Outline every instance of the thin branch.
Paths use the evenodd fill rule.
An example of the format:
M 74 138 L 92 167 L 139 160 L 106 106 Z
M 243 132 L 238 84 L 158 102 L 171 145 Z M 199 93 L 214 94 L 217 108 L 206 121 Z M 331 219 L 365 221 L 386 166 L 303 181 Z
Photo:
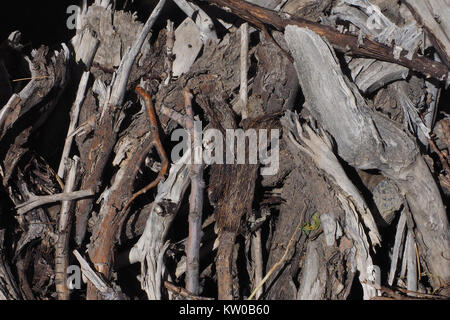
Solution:
M 157 261 L 156 282 L 156 300 L 161 300 L 161 281 L 163 276 L 164 260 L 164 256 L 166 251 L 170 244 L 170 241 L 168 240 L 161 249 L 159 253 Z
M 168 85 L 170 82 L 172 78 L 173 58 L 174 58 L 173 51 L 175 39 L 174 27 L 174 23 L 170 20 L 167 20 L 167 24 L 166 28 L 167 32 L 166 49 L 166 54 L 167 54 L 165 62 L 167 70 L 167 77 L 165 81 L 164 80 L 164 85 Z
M 243 23 L 241 26 L 241 40 L 240 63 L 240 88 L 239 95 L 240 99 L 241 115 L 242 119 L 246 119 L 248 116 L 248 111 L 247 107 L 248 101 L 248 80 L 247 78 L 248 62 L 249 38 L 248 23 Z
M 58 175 L 60 178 L 64 178 L 65 169 L 67 160 L 71 149 L 74 136 L 73 133 L 77 127 L 80 109 L 85 97 L 87 86 L 89 80 L 90 72 L 86 70 L 83 74 L 80 81 L 75 101 L 72 107 L 70 114 L 70 122 L 67 135 L 65 142 L 61 159 L 58 170 Z
M 411 291 L 417 291 L 418 286 L 417 281 L 418 277 L 417 276 L 417 263 L 415 249 L 415 244 L 414 233 L 412 229 L 408 229 L 406 241 L 405 257 L 407 266 L 407 289 Z
M 261 245 L 262 245 L 261 231 L 259 228 L 251 237 L 251 248 L 253 265 L 254 273 L 254 279 L 255 283 L 261 283 L 263 279 L 263 262 L 262 249 Z M 258 300 L 261 296 L 263 292 L 264 288 L 262 285 L 256 293 L 255 298 Z
M 194 294 L 198 294 L 200 290 L 199 280 L 200 248 L 201 237 L 202 235 L 201 226 L 203 202 L 203 193 L 205 184 L 203 178 L 204 165 L 201 162 L 197 164 L 196 157 L 199 150 L 196 150 L 197 144 L 195 140 L 200 133 L 196 134 L 194 126 L 194 116 L 192 108 L 192 94 L 186 90 L 182 93 L 184 94 L 186 114 L 186 128 L 189 132 L 191 143 L 191 149 L 194 156 L 194 163 L 189 166 L 189 171 L 191 182 L 191 192 L 189 200 L 189 214 L 188 218 L 189 224 L 189 232 L 188 241 L 186 249 L 186 258 L 187 262 L 186 277 L 186 289 Z
M 67 201 L 84 198 L 91 197 L 96 193 L 92 190 L 79 190 L 81 191 L 70 192 L 44 196 L 36 196 L 31 198 L 27 201 L 16 206 L 17 212 L 20 215 L 25 213 L 40 206 L 60 201 Z
M 70 294 L 67 284 L 68 252 L 71 221 L 71 208 L 74 202 L 68 201 L 62 201 L 59 219 L 58 232 L 58 237 L 55 246 L 55 281 L 56 291 L 58 295 L 58 300 L 69 300 Z M 79 174 L 79 158 L 75 156 L 72 162 L 71 160 L 70 169 L 65 183 L 64 192 L 67 193 L 72 192 L 76 185 Z
M 145 40 L 150 33 L 153 26 L 156 21 L 161 13 L 166 1 L 167 0 L 160 0 L 152 12 L 134 43 L 132 47 L 127 52 L 124 57 L 117 73 L 117 78 L 114 83 L 113 88 L 112 95 L 109 102 L 113 105 L 121 105 L 123 102 L 130 73 L 135 60 L 140 51 Z
M 102 279 L 101 276 L 97 274 L 89 264 L 81 255 L 76 249 L 72 252 L 80 264 L 83 274 L 97 289 L 107 300 L 124 300 L 123 295 L 115 290 Z
M 394 245 L 393 252 L 391 260 L 390 272 L 389 273 L 388 283 L 391 287 L 393 284 L 397 267 L 400 250 L 400 246 L 401 246 L 404 235 L 406 224 L 406 220 L 407 220 L 405 211 L 403 211 L 407 209 L 404 209 L 401 214 L 400 218 L 397 225 L 397 230 L 396 232 Z

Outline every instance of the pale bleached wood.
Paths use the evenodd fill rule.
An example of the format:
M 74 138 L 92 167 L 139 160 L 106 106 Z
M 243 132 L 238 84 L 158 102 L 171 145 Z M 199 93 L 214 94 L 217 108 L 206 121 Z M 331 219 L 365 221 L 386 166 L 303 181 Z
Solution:
M 240 82 L 239 97 L 240 111 L 242 119 L 246 119 L 248 116 L 248 75 L 247 77 L 248 69 L 248 58 L 249 40 L 248 23 L 243 23 L 240 29 L 241 39 L 240 62 Z
M 410 21 L 408 19 L 404 26 L 400 27 L 383 14 L 378 7 L 367 0 L 344 0 L 332 9 L 333 18 L 349 21 L 359 29 L 361 43 L 365 42 L 363 38 L 368 36 L 388 45 L 393 42 L 399 50 L 404 49 L 409 52 L 407 57 L 412 58 L 413 53 L 420 48 L 423 52 L 426 47 L 422 42 L 423 36 L 423 31 L 414 20 Z M 389 83 L 399 80 L 405 79 L 409 74 L 409 70 L 402 66 L 380 61 L 364 59 L 354 59 L 349 65 L 355 83 L 362 92 L 367 93 L 371 93 Z M 415 133 L 423 145 L 427 146 L 430 132 L 435 113 L 435 103 L 431 103 L 430 110 L 426 112 L 428 125 L 421 119 L 418 113 L 419 106 L 414 105 L 408 96 L 409 86 L 404 82 L 393 85 L 397 96 L 397 104 L 402 106 L 405 118 L 408 120 L 407 126 L 411 132 Z M 436 100 L 437 94 L 436 89 L 432 90 L 432 84 L 428 82 L 428 87 Z
M 74 47 L 75 55 L 75 62 L 81 62 L 85 65 L 88 70 L 92 64 L 95 54 L 100 44 L 100 40 L 96 36 L 94 32 L 89 27 L 85 27 L 81 31 L 77 33 L 71 41 L 72 46 Z M 78 19 L 81 21 L 82 17 L 81 15 Z M 76 21 L 80 24 L 81 22 Z
M 338 198 L 341 203 L 341 205 L 345 212 L 345 223 L 344 227 L 345 233 L 353 242 L 354 246 L 351 250 L 354 259 L 352 262 L 353 268 L 356 268 L 359 272 L 359 278 L 363 291 L 363 298 L 367 300 L 377 296 L 378 295 L 377 290 L 373 287 L 376 283 L 376 271 L 370 252 L 370 246 L 365 235 L 363 227 L 359 221 L 358 212 L 352 202 L 347 198 L 340 194 L 337 194 Z
M 160 297 L 161 287 L 159 286 L 160 280 L 156 279 L 158 264 L 158 259 L 160 252 L 163 247 L 168 231 L 181 203 L 181 201 L 190 181 L 189 174 L 189 168 L 186 162 L 190 158 L 191 154 L 188 150 L 180 160 L 172 165 L 166 180 L 158 185 L 158 191 L 153 204 L 143 233 L 137 242 L 129 252 L 129 259 L 130 263 L 141 262 L 141 287 L 146 292 L 149 299 L 154 300 Z
M 325 294 L 327 279 L 327 269 L 326 265 L 322 263 L 323 259 L 321 256 L 321 239 L 317 239 L 308 243 L 305 256 L 305 260 L 301 274 L 300 286 L 297 295 L 297 300 L 321 300 Z
M 23 203 L 16 205 L 17 213 L 19 214 L 23 214 L 33 209 L 43 205 L 60 201 L 67 201 L 89 197 L 93 196 L 96 193 L 92 190 L 81 190 L 79 191 L 69 192 L 50 195 L 44 196 L 33 196 L 27 201 Z
M 382 43 L 390 46 L 393 44 L 397 51 L 399 55 L 403 48 L 408 52 L 406 56 L 410 61 L 421 45 L 423 35 L 423 31 L 414 23 L 399 27 L 383 14 L 378 6 L 374 5 L 368 0 L 343 0 L 333 7 L 332 12 L 333 17 L 341 19 L 345 21 L 349 21 L 359 29 L 360 34 L 359 41 L 364 44 L 364 37 L 369 36 Z
M 405 2 L 411 10 L 418 21 L 424 27 L 428 34 L 432 37 L 432 41 L 439 51 L 440 56 L 445 63 L 450 64 L 450 6 L 448 0 L 405 0 Z
M 381 237 L 371 212 L 366 202 L 356 187 L 348 177 L 339 161 L 333 152 L 333 147 L 330 139 L 326 135 L 324 131 L 321 136 L 317 135 L 308 125 L 301 127 L 297 114 L 287 111 L 282 121 L 284 127 L 287 131 L 291 142 L 295 145 L 298 150 L 307 154 L 313 159 L 317 167 L 326 172 L 332 180 L 342 191 L 344 197 L 349 197 L 356 207 L 360 216 L 361 216 L 365 225 L 370 230 L 368 234 L 371 240 L 373 245 L 380 245 L 381 241 Z
M 295 66 L 301 87 L 307 102 L 306 106 L 314 118 L 318 120 L 322 127 L 331 134 L 335 141 L 339 156 L 350 165 L 360 169 L 377 169 L 394 181 L 405 195 L 417 227 L 418 237 L 424 241 L 420 245 L 420 250 L 426 264 L 434 275 L 433 285 L 436 289 L 441 283 L 450 281 L 450 261 L 444 257 L 450 250 L 450 235 L 449 224 L 441 196 L 435 181 L 419 152 L 418 147 L 412 136 L 404 132 L 398 124 L 384 116 L 370 109 L 356 88 L 342 73 L 340 66 L 331 46 L 319 36 L 312 31 L 294 26 L 287 26 L 285 37 L 295 61 Z M 317 88 L 327 88 L 322 90 Z
M 69 265 L 69 243 L 72 218 L 71 209 L 74 202 L 70 201 L 62 201 L 57 230 L 58 231 L 57 240 L 55 244 L 55 281 L 56 291 L 58 295 L 58 300 L 69 300 L 70 294 L 67 284 L 67 269 Z M 75 157 L 69 164 L 68 162 L 69 170 L 64 187 L 64 193 L 72 192 L 75 188 L 79 177 L 79 157 Z
M 173 0 L 177 5 L 189 18 L 193 19 L 197 26 L 200 32 L 202 41 L 205 43 L 208 39 L 214 40 L 218 39 L 212 19 L 196 4 L 192 2 L 184 0 Z
M 394 245 L 391 260 L 391 264 L 389 274 L 388 282 L 389 286 L 392 286 L 394 282 L 397 266 L 400 252 L 400 248 L 403 242 L 406 226 L 406 214 L 403 209 L 399 220 L 397 226 L 397 230 L 396 232 Z
M 247 2 L 252 3 L 265 8 L 275 10 L 276 12 L 276 8 L 280 6 L 287 1 L 281 0 L 246 0 Z
M 418 287 L 417 278 L 418 280 L 417 267 L 417 260 L 415 246 L 414 234 L 412 230 L 408 230 L 406 239 L 405 258 L 407 262 L 407 289 L 411 291 L 417 291 Z
M 370 94 L 377 91 L 377 90 L 394 81 L 406 79 L 409 74 L 409 69 L 402 66 L 386 62 L 379 61 L 372 59 L 352 59 L 349 65 L 354 82 L 363 93 Z
M 195 61 L 199 53 L 203 47 L 203 43 L 201 40 L 201 35 L 197 27 L 191 18 L 186 18 L 177 28 L 175 31 L 175 40 L 173 48 L 173 54 L 175 55 L 175 59 L 173 62 L 173 76 L 177 77 L 188 72 Z
M 123 58 L 118 70 L 116 73 L 117 75 L 116 81 L 113 82 L 111 95 L 109 99 L 109 103 L 114 106 L 121 105 L 125 96 L 126 88 L 133 64 L 143 45 L 145 40 L 151 32 L 154 24 L 158 18 L 165 4 L 166 0 L 160 0 L 152 12 L 150 16 L 147 20 L 134 43 L 130 49 L 128 50 Z
M 118 291 L 113 288 L 103 280 L 84 258 L 81 255 L 77 250 L 73 250 L 73 254 L 80 264 L 83 275 L 93 284 L 106 300 L 124 300 L 123 295 Z
M 66 165 L 72 145 L 73 140 L 74 138 L 73 133 L 77 127 L 80 110 L 82 104 L 84 100 L 88 83 L 90 72 L 86 71 L 82 75 L 75 100 L 72 107 L 70 114 L 70 121 L 68 131 L 63 150 L 60 163 L 58 169 L 57 173 L 60 178 L 64 178 L 64 176 Z

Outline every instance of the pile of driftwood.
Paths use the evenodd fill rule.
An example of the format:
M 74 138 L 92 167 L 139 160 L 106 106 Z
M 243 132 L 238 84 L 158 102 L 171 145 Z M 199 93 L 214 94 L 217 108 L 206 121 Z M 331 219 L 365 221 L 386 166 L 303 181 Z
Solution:
M 149 20 L 142 24 L 124 1 L 97 0 L 83 3 L 75 15 L 76 33 L 70 42 L 51 49 L 44 45 L 31 51 L 22 45 L 20 31 L 13 32 L 0 46 L 0 158 L 1 190 L 0 225 L 0 299 L 441 299 L 450 296 L 450 235 L 446 202 L 450 193 L 449 149 L 450 118 L 447 113 L 450 58 L 450 8 L 446 0 L 164 0 L 147 2 Z M 203 150 L 217 160 L 230 156 L 245 162 L 202 161 Z M 228 131 L 248 133 L 244 139 L 228 139 Z M 177 142 L 184 132 L 188 138 L 181 151 Z M 258 160 L 251 161 L 255 141 L 259 146 Z M 169 5 L 180 11 L 172 15 Z M 250 132 L 260 133 L 253 141 Z

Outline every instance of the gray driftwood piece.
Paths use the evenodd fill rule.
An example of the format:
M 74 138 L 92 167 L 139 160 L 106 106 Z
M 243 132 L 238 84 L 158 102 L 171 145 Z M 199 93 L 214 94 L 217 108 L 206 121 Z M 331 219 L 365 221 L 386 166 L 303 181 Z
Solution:
M 379 7 L 366 0 L 342 0 L 341 3 L 333 8 L 333 17 L 348 21 L 359 29 L 360 41 L 364 43 L 364 37 L 371 37 L 385 44 L 390 45 L 392 41 L 397 48 L 402 48 L 408 51 L 409 57 L 420 48 L 424 51 L 423 36 L 423 32 L 412 17 L 406 19 L 405 25 L 400 27 L 392 21 L 380 11 Z M 353 79 L 358 88 L 365 93 L 371 93 L 394 81 L 406 79 L 409 74 L 409 69 L 395 64 L 375 60 L 363 59 L 352 59 L 349 65 Z M 410 85 L 405 82 L 393 84 L 394 97 L 396 96 L 397 104 L 402 106 L 403 112 L 407 120 L 406 127 L 409 127 L 411 132 L 417 132 L 418 137 L 423 145 L 427 146 L 432 123 L 427 117 L 429 123 L 428 128 L 423 122 L 418 113 L 419 105 L 411 101 L 408 93 Z M 434 111 L 430 107 L 430 112 L 426 112 L 433 118 Z M 433 92 L 433 96 L 436 96 L 436 92 Z M 433 85 L 429 83 L 430 87 Z
M 197 5 L 191 2 L 184 0 L 173 0 L 179 7 L 197 26 L 201 38 L 204 43 L 209 39 L 213 40 L 217 40 L 217 35 L 215 29 L 214 24 L 211 18 Z
M 360 41 L 364 43 L 364 37 L 369 36 L 380 39 L 385 34 L 389 34 L 389 41 L 395 40 L 397 45 L 402 45 L 400 37 L 404 34 L 412 34 L 413 44 L 408 48 L 404 48 L 415 52 L 417 44 L 417 35 L 421 32 L 413 32 L 419 29 L 414 25 L 402 28 L 398 27 L 392 22 L 374 6 L 367 1 L 353 0 L 344 0 L 332 9 L 332 15 L 333 19 L 339 19 L 351 22 L 355 26 L 359 29 Z M 397 80 L 404 79 L 408 76 L 409 70 L 402 66 L 386 62 L 379 61 L 372 59 L 356 58 L 352 58 L 349 63 L 349 67 L 353 79 L 358 88 L 365 93 L 372 93 L 389 83 Z
M 164 245 L 168 231 L 181 203 L 184 194 L 190 182 L 189 171 L 189 167 L 186 162 L 191 154 L 189 150 L 180 160 L 172 164 L 167 179 L 158 185 L 158 192 L 153 203 L 143 234 L 129 252 L 129 263 L 141 262 L 141 286 L 150 300 L 161 300 L 161 284 L 162 270 L 164 267 L 163 263 L 159 257 L 164 253 Z
M 450 6 L 448 0 L 434 0 L 430 1 L 418 0 L 406 0 L 405 2 L 411 10 L 415 17 L 427 32 L 428 35 L 432 38 L 431 40 L 439 51 L 439 54 L 444 62 L 448 65 L 450 62 L 450 40 L 448 35 L 450 34 Z
M 295 67 L 308 109 L 326 131 L 332 135 L 336 143 L 339 156 L 351 166 L 361 169 L 378 169 L 386 176 L 394 180 L 405 195 L 416 224 L 421 256 L 424 262 L 433 275 L 432 281 L 435 288 L 450 281 L 450 261 L 447 256 L 450 251 L 449 224 L 444 206 L 437 186 L 424 160 L 420 155 L 417 145 L 413 137 L 403 131 L 400 126 L 383 115 L 369 108 L 366 102 L 357 89 L 343 74 L 333 50 L 329 43 L 310 30 L 289 25 L 285 31 L 285 38 L 295 61 Z
M 355 83 L 362 92 L 368 94 L 373 93 L 387 84 L 397 80 L 406 79 L 410 70 L 402 66 L 386 62 L 379 61 L 372 59 L 357 58 L 350 60 L 349 67 L 353 79 Z

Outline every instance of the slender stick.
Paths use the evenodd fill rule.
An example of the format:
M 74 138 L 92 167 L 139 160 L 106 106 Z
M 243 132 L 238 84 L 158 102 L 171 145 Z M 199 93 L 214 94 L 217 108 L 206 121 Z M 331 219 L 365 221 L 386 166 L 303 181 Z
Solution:
M 74 137 L 73 133 L 77 127 L 79 116 L 81 106 L 84 100 L 90 74 L 89 70 L 83 73 L 78 89 L 75 101 L 72 107 L 70 114 L 70 122 L 67 135 L 65 142 L 61 159 L 58 170 L 58 175 L 60 178 L 64 178 L 66 164 L 65 164 L 69 156 L 70 151 Z
M 164 80 L 164 85 L 168 85 L 170 82 L 172 78 L 173 58 L 173 50 L 175 39 L 174 27 L 174 23 L 170 20 L 167 20 L 167 25 L 166 30 L 167 30 L 166 51 L 167 54 L 165 62 L 167 70 L 167 77 L 165 81 Z
M 161 249 L 159 253 L 157 261 L 156 280 L 156 300 L 161 300 L 161 292 L 162 288 L 161 287 L 161 283 L 164 271 L 163 272 L 164 266 L 164 256 L 166 251 L 170 244 L 170 241 L 167 241 Z
M 113 85 L 113 90 L 111 95 L 110 102 L 113 105 L 121 105 L 125 96 L 126 88 L 131 70 L 136 58 L 140 51 L 145 40 L 150 33 L 153 26 L 156 21 L 161 13 L 166 1 L 167 0 L 160 0 L 152 12 L 150 16 L 144 25 L 140 33 L 130 49 L 125 55 L 122 60 L 121 64 L 117 73 L 117 78 Z
M 394 282 L 398 261 L 400 250 L 400 246 L 401 246 L 404 235 L 406 224 L 406 214 L 403 210 L 400 217 L 400 218 L 398 222 L 393 251 L 388 281 L 389 286 L 392 286 Z
M 184 94 L 186 114 L 186 128 L 189 132 L 191 139 L 191 146 L 192 154 L 194 154 L 194 163 L 190 165 L 191 192 L 189 200 L 189 214 L 188 218 L 189 224 L 189 233 L 186 251 L 187 264 L 186 275 L 186 289 L 196 295 L 198 295 L 200 290 L 199 279 L 199 265 L 200 245 L 202 232 L 201 227 L 203 200 L 203 194 L 204 186 L 203 173 L 204 167 L 202 163 L 197 163 L 195 158 L 197 153 L 196 146 L 196 135 L 194 125 L 194 117 L 192 107 L 192 94 L 186 90 L 182 93 Z
M 16 206 L 17 212 L 19 215 L 27 212 L 35 208 L 43 205 L 60 201 L 68 201 L 92 196 L 96 193 L 92 190 L 79 190 L 81 191 L 70 192 L 44 196 L 39 196 L 33 197 L 29 200 Z
M 248 116 L 247 103 L 248 105 L 248 81 L 247 77 L 248 63 L 249 36 L 248 31 L 248 23 L 243 23 L 241 26 L 241 40 L 240 63 L 240 93 L 239 91 L 240 101 L 241 115 L 242 119 L 246 119 Z
M 252 259 L 254 267 L 254 277 L 255 283 L 261 283 L 263 278 L 263 262 L 261 242 L 261 231 L 259 228 L 251 237 L 251 241 Z M 263 292 L 263 285 L 256 293 L 255 297 L 258 299 L 260 298 Z
M 413 230 L 409 229 L 408 231 L 406 240 L 407 244 L 407 249 L 405 252 L 407 267 L 407 289 L 411 291 L 417 291 L 418 287 L 417 280 L 417 264 L 415 248 L 415 242 Z M 412 295 L 411 293 L 407 295 Z
M 67 283 L 68 254 L 71 216 L 71 208 L 74 202 L 70 201 L 63 201 L 61 205 L 61 209 L 58 228 L 58 237 L 55 246 L 55 285 L 58 296 L 58 300 L 69 300 L 70 294 Z M 70 169 L 66 181 L 64 189 L 64 193 L 72 192 L 76 185 L 79 174 L 78 170 L 79 168 L 79 157 L 74 157 L 73 161 L 71 161 Z
M 76 249 L 72 252 L 80 264 L 83 274 L 97 289 L 102 295 L 104 297 L 108 300 L 123 300 L 123 297 L 120 292 L 118 292 L 115 290 L 108 284 L 102 278 L 90 265 L 81 255 Z

